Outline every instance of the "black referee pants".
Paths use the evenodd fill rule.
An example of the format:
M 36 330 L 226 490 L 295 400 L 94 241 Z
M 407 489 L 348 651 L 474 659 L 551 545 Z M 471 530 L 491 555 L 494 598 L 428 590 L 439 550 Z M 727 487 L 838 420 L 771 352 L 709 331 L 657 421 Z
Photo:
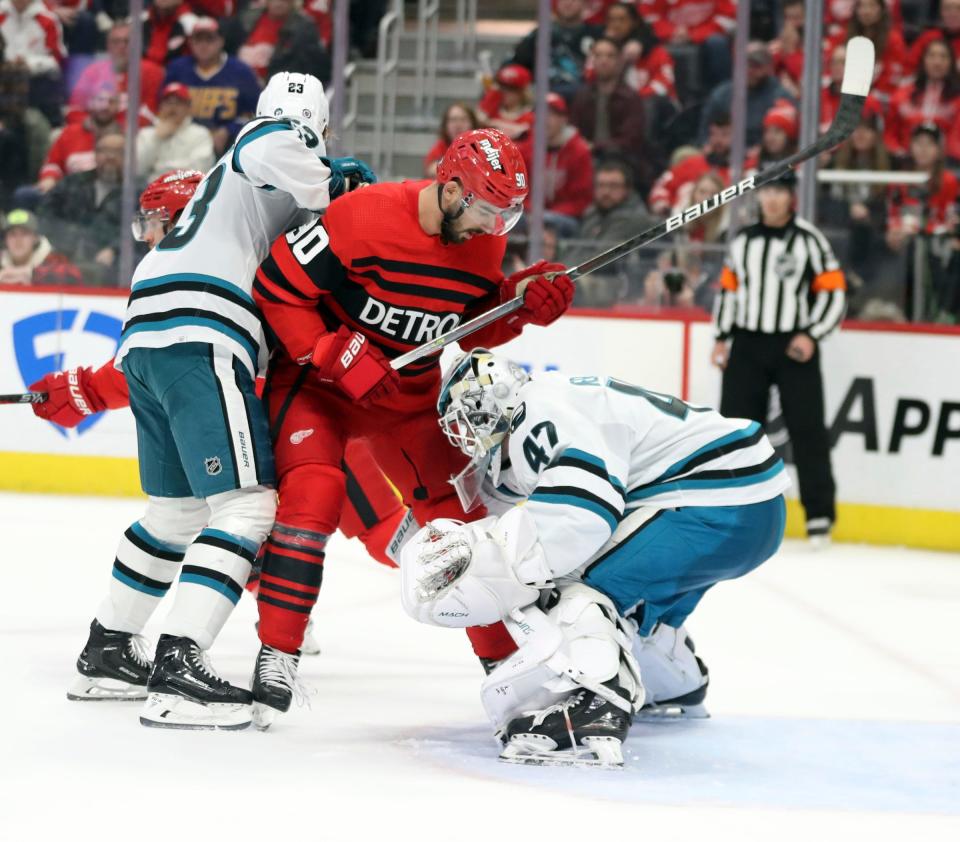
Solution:
M 794 459 L 798 474 L 800 498 L 808 521 L 825 517 L 835 521 L 835 486 L 831 470 L 829 437 L 825 425 L 823 388 L 818 349 L 808 362 L 800 363 L 786 356 L 786 349 L 793 334 L 772 334 L 737 332 L 734 336 L 726 369 L 723 374 L 720 411 L 724 416 L 746 418 L 766 424 L 770 386 L 776 384 L 779 389 L 784 419 L 791 441 Z

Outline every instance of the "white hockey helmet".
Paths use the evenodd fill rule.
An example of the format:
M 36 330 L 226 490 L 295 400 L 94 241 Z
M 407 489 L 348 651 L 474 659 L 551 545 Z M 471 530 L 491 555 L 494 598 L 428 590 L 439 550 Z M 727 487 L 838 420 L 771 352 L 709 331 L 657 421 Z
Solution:
M 478 348 L 457 358 L 443 378 L 437 405 L 440 425 L 449 442 L 471 458 L 467 467 L 449 482 L 454 485 L 465 511 L 469 511 L 476 505 L 484 478 L 489 471 L 494 472 L 499 466 L 499 459 L 494 466 L 494 458 L 509 430 L 520 401 L 519 392 L 531 378 L 519 365 L 486 349 Z
M 307 74 L 283 72 L 272 75 L 258 98 L 256 117 L 271 117 L 291 119 L 307 125 L 317 134 L 318 138 L 322 138 L 329 122 L 329 104 L 322 84 L 317 77 Z

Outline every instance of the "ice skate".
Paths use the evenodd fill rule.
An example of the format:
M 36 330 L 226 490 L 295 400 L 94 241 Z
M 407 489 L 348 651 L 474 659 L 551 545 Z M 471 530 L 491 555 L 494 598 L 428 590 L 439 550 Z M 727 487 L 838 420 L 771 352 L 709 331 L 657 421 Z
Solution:
M 831 546 L 832 540 L 832 530 L 833 524 L 830 518 L 824 517 L 807 520 L 806 527 L 808 545 L 812 551 L 819 552 L 827 549 Z
M 695 655 L 694 645 L 684 627 L 674 628 L 660 623 L 648 637 L 637 637 L 633 649 L 643 679 L 647 702 L 635 716 L 635 721 L 653 721 L 710 718 L 704 703 L 709 683 L 709 672 L 703 661 Z
M 131 701 L 142 700 L 147 697 L 147 684 L 152 666 L 144 637 L 136 634 L 106 629 L 95 619 L 91 622 L 89 638 L 76 663 L 79 676 L 67 695 L 68 699 L 76 701 L 97 701 L 108 700 Z
M 158 643 L 155 663 L 148 684 L 149 695 L 140 716 L 141 724 L 150 727 L 201 730 L 240 730 L 250 726 L 252 711 L 252 696 L 249 691 L 232 685 L 217 676 L 209 662 L 205 653 L 191 638 L 162 635 Z
M 559 703 L 538 711 L 525 714 L 510 722 L 502 735 L 504 746 L 499 758 L 506 762 L 533 765 L 574 766 L 590 766 L 604 768 L 619 768 L 623 766 L 622 743 L 626 738 L 631 722 L 631 715 L 592 691 L 581 689 Z
M 300 653 L 291 654 L 267 645 L 262 645 L 256 661 L 252 684 L 253 702 L 253 720 L 256 727 L 261 730 L 267 730 L 279 714 L 288 711 L 294 696 L 300 705 L 306 700 L 307 690 L 297 676 Z
M 314 634 L 314 623 L 311 618 L 308 622 L 300 649 L 301 655 L 314 656 L 321 654 L 321 648 Z

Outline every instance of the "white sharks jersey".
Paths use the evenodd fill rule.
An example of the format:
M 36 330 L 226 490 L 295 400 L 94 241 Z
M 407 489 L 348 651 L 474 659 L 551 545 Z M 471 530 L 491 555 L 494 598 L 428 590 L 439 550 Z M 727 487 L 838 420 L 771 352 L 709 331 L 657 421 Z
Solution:
M 499 470 L 491 476 L 498 494 L 526 500 L 525 507 L 537 523 L 539 539 L 553 572 L 561 576 L 576 569 L 608 540 L 624 516 L 637 507 L 730 506 L 755 503 L 775 498 L 788 488 L 789 480 L 783 464 L 756 421 L 726 418 L 713 409 L 691 406 L 676 398 L 602 376 L 569 377 L 547 373 L 522 386 L 510 430 L 501 448 Z
M 266 366 L 267 350 L 260 313 L 250 294 L 258 265 L 268 254 L 273 240 L 290 228 L 303 223 L 328 206 L 330 169 L 318 157 L 325 153 L 323 141 L 307 126 L 271 118 L 257 118 L 246 124 L 231 147 L 204 178 L 176 225 L 139 265 L 135 272 L 117 359 L 118 368 L 130 347 L 163 347 L 182 342 L 203 342 L 228 348 L 256 376 Z

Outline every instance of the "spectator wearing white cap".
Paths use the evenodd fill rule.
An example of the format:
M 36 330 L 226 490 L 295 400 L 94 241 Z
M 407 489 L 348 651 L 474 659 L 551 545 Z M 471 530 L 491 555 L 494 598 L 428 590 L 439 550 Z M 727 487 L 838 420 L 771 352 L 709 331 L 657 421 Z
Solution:
M 147 180 L 154 180 L 166 171 L 195 169 L 205 173 L 214 163 L 213 139 L 208 129 L 193 122 L 191 115 L 191 97 L 189 89 L 181 83 L 168 83 L 161 92 L 156 125 L 139 130 L 137 141 L 137 159 L 138 175 Z

